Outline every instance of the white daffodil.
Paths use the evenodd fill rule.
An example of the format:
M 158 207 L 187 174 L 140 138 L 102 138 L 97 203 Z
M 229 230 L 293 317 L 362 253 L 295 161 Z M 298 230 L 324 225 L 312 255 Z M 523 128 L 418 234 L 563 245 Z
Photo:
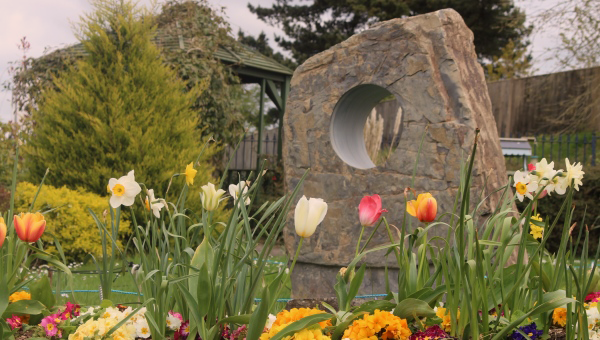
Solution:
M 566 166 L 566 170 L 563 177 L 560 178 L 557 185 L 555 189 L 556 192 L 561 195 L 565 193 L 568 187 L 573 183 L 575 190 L 579 191 L 579 186 L 583 184 L 582 181 L 583 176 L 585 173 L 582 169 L 582 163 L 575 163 L 571 164 L 568 158 L 565 159 Z
M 234 201 L 236 201 L 240 195 L 240 187 L 242 192 L 241 196 L 245 198 L 244 202 L 246 206 L 250 204 L 250 199 L 247 194 L 248 190 L 248 183 L 245 181 L 241 181 L 240 183 L 236 184 L 230 184 L 229 187 L 229 192 Z
M 514 175 L 513 180 L 514 178 L 514 187 L 516 188 L 517 194 L 518 199 L 522 202 L 525 196 L 530 199 L 534 199 L 531 193 L 536 191 L 538 187 L 538 183 L 534 180 L 533 181 L 531 176 L 527 173 L 522 172 L 517 170 Z
M 208 211 L 213 211 L 217 209 L 221 200 L 221 198 L 225 193 L 223 189 L 216 190 L 214 185 L 209 182 L 208 184 L 201 187 L 202 191 L 200 194 L 203 207 Z
M 151 211 L 152 211 L 156 218 L 160 218 L 160 210 L 166 205 L 155 198 L 153 189 L 149 189 L 147 193 L 148 193 L 145 200 L 145 204 L 146 210 Z
M 316 228 L 323 220 L 327 212 L 328 205 L 323 199 L 317 198 L 310 198 L 310 201 L 303 195 L 296 205 L 294 218 L 296 234 L 304 238 L 310 237 L 315 232 Z
M 129 206 L 133 205 L 136 196 L 141 192 L 141 187 L 135 180 L 133 169 L 125 176 L 120 177 L 119 179 L 111 178 L 108 184 L 108 188 L 112 194 L 110 201 L 110 205 L 115 209 L 119 207 L 120 205 Z
M 536 181 L 538 184 L 538 190 L 545 189 L 547 194 L 551 194 L 555 189 L 559 182 L 560 178 L 559 176 L 556 176 L 558 172 L 563 170 L 554 170 L 554 162 L 548 163 L 546 159 L 544 158 L 535 165 L 535 171 L 531 173 L 531 177 L 532 181 Z

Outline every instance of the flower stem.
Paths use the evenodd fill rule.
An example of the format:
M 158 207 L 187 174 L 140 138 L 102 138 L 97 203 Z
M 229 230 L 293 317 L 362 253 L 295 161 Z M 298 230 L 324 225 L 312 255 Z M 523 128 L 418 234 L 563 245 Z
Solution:
M 378 229 L 382 223 L 383 221 L 383 219 L 380 219 L 379 222 L 376 227 L 375 227 L 365 243 L 359 252 L 359 254 L 363 252 L 368 245 Z
M 361 229 L 358 240 L 356 247 L 356 251 L 355 256 L 358 256 L 359 252 L 360 245 L 365 228 L 365 226 L 361 226 Z
M 297 249 L 291 266 L 290 269 L 289 274 L 291 278 L 292 273 L 296 263 L 297 259 L 299 255 L 300 251 L 304 238 L 305 237 L 301 237 L 299 244 Z

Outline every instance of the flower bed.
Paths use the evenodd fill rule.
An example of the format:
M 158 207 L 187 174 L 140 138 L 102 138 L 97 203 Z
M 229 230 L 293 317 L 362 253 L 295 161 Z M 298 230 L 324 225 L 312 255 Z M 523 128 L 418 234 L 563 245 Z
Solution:
M 197 190 L 194 184 L 197 160 L 170 179 L 186 181 L 182 192 L 160 195 L 136 181 L 134 171 L 108 182 L 110 208 L 103 217 L 92 214 L 101 236 L 102 258 L 91 257 L 96 266 L 104 298 L 100 306 L 81 307 L 72 302 L 58 307 L 48 277 L 35 278 L 30 272 L 32 260 L 42 261 L 70 278 L 72 274 L 60 253 L 60 243 L 54 242 L 59 254 L 46 253 L 40 237 L 44 232 L 46 221 L 41 213 L 7 214 L 15 218 L 0 224 L 0 290 L 0 303 L 2 339 L 25 337 L 52 339 L 262 339 L 436 339 L 440 338 L 531 339 L 564 336 L 569 339 L 600 339 L 600 276 L 596 269 L 598 255 L 587 257 L 590 229 L 573 234 L 572 198 L 583 184 L 584 173 L 580 164 L 565 161 L 565 169 L 556 169 L 544 159 L 525 171 L 517 171 L 511 182 L 497 191 L 503 198 L 490 216 L 476 221 L 478 201 L 471 201 L 470 181 L 474 156 L 470 156 L 461 175 L 461 187 L 453 211 L 439 211 L 435 197 L 406 188 L 405 219 L 394 223 L 400 227 L 394 233 L 386 217 L 385 202 L 377 195 L 365 196 L 358 206 L 357 222 L 362 226 L 353 260 L 335 276 L 336 307 L 321 301 L 322 309 L 303 308 L 282 309 L 278 302 L 294 269 L 303 240 L 312 236 L 327 214 L 327 202 L 318 198 L 297 197 L 302 181 L 287 196 L 259 207 L 253 203 L 264 172 L 260 171 L 226 191 L 210 182 Z M 126 275 L 139 291 L 138 302 L 126 306 L 113 303 L 111 294 L 116 262 L 126 263 L 126 253 L 116 244 L 122 209 L 131 209 L 133 235 L 130 243 L 139 261 Z M 382 300 L 356 301 L 366 270 L 362 260 L 368 253 L 385 251 L 397 261 L 398 276 L 385 278 L 398 283 L 398 291 L 387 290 Z M 289 267 L 267 272 L 265 264 L 294 204 L 294 223 L 300 242 Z M 564 196 L 564 204 L 555 216 L 542 216 L 536 211 L 546 195 Z M 445 226 L 449 233 L 439 247 L 428 236 L 428 230 Z M 549 253 L 544 246 L 553 231 L 562 234 L 558 253 Z M 214 213 L 227 199 L 232 203 L 228 221 L 216 220 Z M 188 195 L 200 195 L 202 206 L 197 213 L 185 205 Z M 389 244 L 369 246 L 377 231 L 389 237 Z M 529 203 L 520 213 L 513 210 L 515 200 Z M 143 209 L 143 218 L 135 211 L 135 206 Z M 559 216 L 565 223 L 557 227 Z

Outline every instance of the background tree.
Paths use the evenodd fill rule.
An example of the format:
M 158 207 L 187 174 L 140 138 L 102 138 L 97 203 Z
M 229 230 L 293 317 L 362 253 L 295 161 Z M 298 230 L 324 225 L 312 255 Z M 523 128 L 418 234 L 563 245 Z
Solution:
M 108 178 L 122 176 L 132 169 L 136 170 L 136 179 L 157 191 L 157 196 L 164 194 L 170 178 L 174 173 L 183 171 L 186 164 L 195 160 L 202 146 L 197 114 L 191 107 L 192 102 L 202 94 L 199 87 L 188 88 L 172 69 L 164 63 L 157 48 L 150 40 L 154 30 L 154 21 L 151 15 L 127 1 L 105 0 L 93 0 L 95 11 L 83 17 L 77 35 L 88 53 L 56 77 L 52 86 L 43 92 L 38 103 L 39 108 L 33 111 L 34 129 L 25 145 L 26 163 L 34 183 L 38 182 L 49 167 L 48 184 L 58 187 L 84 188 L 96 193 L 106 193 Z M 199 183 L 208 181 L 213 169 L 204 162 L 195 180 Z M 174 181 L 171 193 L 176 191 L 183 181 Z
M 600 1 L 594 0 L 560 0 L 547 10 L 541 13 L 536 19 L 536 25 L 541 33 L 549 29 L 554 30 L 559 29 L 560 43 L 555 47 L 548 49 L 549 58 L 557 64 L 557 71 L 570 70 L 584 68 L 600 67 Z M 576 132 L 589 131 L 591 127 L 598 125 L 591 122 L 598 122 L 600 115 L 600 69 L 587 71 L 587 76 L 583 77 L 579 83 L 579 88 L 573 92 L 578 93 L 561 104 L 561 114 L 551 117 L 546 117 L 545 122 L 551 129 L 561 132 Z
M 527 54 L 526 46 L 518 46 L 511 40 L 502 50 L 502 54 L 500 57 L 494 56 L 491 61 L 485 65 L 485 68 L 488 81 L 496 81 L 498 80 L 522 77 L 530 75 L 531 73 L 532 64 L 531 63 L 532 59 L 531 55 Z
M 501 57 L 504 49 L 512 40 L 515 46 L 527 45 L 527 38 L 531 31 L 531 27 L 525 26 L 525 14 L 517 8 L 511 0 L 489 0 L 483 1 L 461 0 L 408 0 L 404 1 L 390 0 L 356 0 L 348 1 L 326 0 L 315 0 L 308 4 L 296 4 L 291 0 L 276 0 L 275 4 L 269 8 L 248 4 L 249 9 L 264 21 L 283 30 L 285 37 L 276 36 L 275 40 L 281 48 L 291 53 L 295 62 L 300 64 L 311 56 L 328 48 L 367 28 L 370 24 L 380 21 L 426 13 L 446 8 L 453 8 L 461 15 L 470 29 L 474 32 L 476 50 L 481 64 L 489 63 L 494 57 Z
M 205 0 L 192 1 L 167 0 L 153 17 L 150 12 L 145 15 L 152 19 L 161 33 L 160 42 L 173 47 L 159 49 L 163 62 L 176 71 L 178 76 L 186 83 L 186 91 L 202 83 L 206 88 L 191 102 L 191 107 L 198 116 L 198 123 L 203 136 L 213 136 L 219 143 L 229 143 L 237 140 L 243 124 L 243 118 L 240 112 L 238 84 L 239 80 L 230 67 L 219 62 L 214 55 L 219 45 L 224 45 L 236 50 L 235 40 L 229 36 L 231 29 L 218 10 L 213 9 Z M 23 67 L 20 60 L 12 79 L 12 90 L 18 89 L 15 104 L 22 113 L 23 123 L 27 128 L 33 124 L 31 114 L 36 108 L 43 92 L 54 86 L 54 79 L 75 64 L 77 57 L 71 48 L 63 48 L 51 52 L 40 58 L 27 58 Z M 179 34 L 185 38 L 185 49 L 179 49 Z

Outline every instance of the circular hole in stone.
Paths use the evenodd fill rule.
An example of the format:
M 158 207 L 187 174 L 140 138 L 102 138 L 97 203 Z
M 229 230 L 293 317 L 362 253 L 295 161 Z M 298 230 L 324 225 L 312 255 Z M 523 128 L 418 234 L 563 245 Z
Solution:
M 383 87 L 371 84 L 365 84 L 354 87 L 343 95 L 334 108 L 330 129 L 331 140 L 334 149 L 340 158 L 349 165 L 359 169 L 367 169 L 379 166 L 384 166 L 397 147 L 400 139 L 402 116 L 402 110 L 395 96 Z

